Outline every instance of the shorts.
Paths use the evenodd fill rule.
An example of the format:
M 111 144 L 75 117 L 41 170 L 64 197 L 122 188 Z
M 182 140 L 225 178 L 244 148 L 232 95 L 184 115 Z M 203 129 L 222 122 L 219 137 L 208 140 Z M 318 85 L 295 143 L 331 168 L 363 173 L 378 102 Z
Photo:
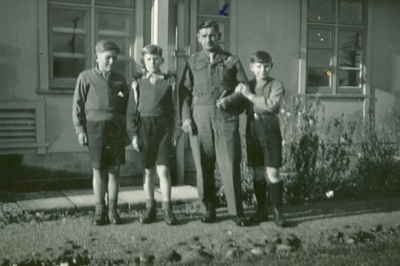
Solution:
M 104 120 L 96 121 L 88 120 L 86 124 L 88 140 L 88 150 L 90 158 L 92 168 L 98 169 L 102 169 L 111 166 L 118 166 L 125 163 L 126 131 L 121 129 L 117 121 Z
M 164 117 L 146 116 L 141 116 L 139 124 L 139 142 L 141 150 L 142 159 L 143 167 L 148 169 L 156 165 L 163 165 L 170 166 L 170 161 L 173 156 L 173 147 L 172 142 L 173 124 L 174 126 L 173 120 Z
M 279 118 L 275 115 L 264 115 L 251 121 L 246 128 L 246 139 L 247 149 L 248 165 L 253 167 L 264 166 L 278 168 L 282 167 L 282 138 L 279 123 Z

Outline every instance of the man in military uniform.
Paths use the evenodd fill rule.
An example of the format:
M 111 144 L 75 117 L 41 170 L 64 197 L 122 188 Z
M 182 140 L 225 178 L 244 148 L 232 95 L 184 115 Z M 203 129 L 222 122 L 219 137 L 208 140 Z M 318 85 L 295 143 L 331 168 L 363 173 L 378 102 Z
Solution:
M 246 100 L 240 93 L 235 92 L 235 88 L 238 83 L 247 83 L 246 75 L 238 58 L 226 51 L 222 50 L 218 43 L 221 36 L 217 22 L 211 20 L 202 22 L 199 26 L 197 32 L 197 38 L 203 49 L 199 52 L 194 54 L 188 59 L 181 84 L 183 130 L 189 134 L 197 175 L 197 182 L 200 204 L 203 215 L 201 221 L 205 223 L 213 223 L 216 218 L 215 210 L 217 202 L 214 172 L 215 168 L 215 161 L 217 161 L 228 206 L 229 214 L 235 217 L 234 221 L 239 225 L 244 225 L 243 210 L 241 195 L 240 165 L 241 159 L 241 150 L 239 128 L 239 114 L 243 112 Z

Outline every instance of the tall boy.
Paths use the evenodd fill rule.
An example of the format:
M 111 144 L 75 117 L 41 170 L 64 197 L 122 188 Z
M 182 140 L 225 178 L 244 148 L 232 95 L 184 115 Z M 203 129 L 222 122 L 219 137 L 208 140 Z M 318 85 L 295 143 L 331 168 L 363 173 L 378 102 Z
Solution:
M 146 196 L 146 210 L 140 219 L 140 223 L 150 223 L 156 220 L 156 203 L 154 199 L 154 194 L 155 172 L 157 171 L 160 181 L 160 186 L 163 199 L 162 204 L 163 216 L 166 223 L 170 225 L 176 224 L 177 220 L 171 209 L 171 183 L 169 167 L 171 159 L 173 155 L 173 150 L 181 133 L 179 113 L 178 94 L 175 85 L 175 78 L 171 75 L 165 74 L 161 72 L 160 67 L 164 60 L 162 56 L 162 50 L 159 46 L 150 44 L 146 46 L 142 49 L 142 60 L 145 70 L 132 84 L 132 90 L 129 96 L 127 111 L 127 131 L 134 149 L 141 152 L 142 156 L 144 171 L 144 189 Z
M 96 60 L 97 64 L 94 68 L 81 72 L 78 77 L 73 100 L 73 107 L 72 116 L 79 143 L 88 147 L 89 154 L 93 171 L 93 189 L 95 197 L 96 212 L 94 218 L 95 225 L 103 225 L 109 222 L 117 225 L 121 222 L 120 218 L 116 210 L 119 191 L 120 179 L 119 173 L 121 164 L 125 163 L 125 147 L 127 139 L 125 128 L 126 112 L 126 108 L 128 97 L 128 87 L 125 78 L 120 74 L 113 71 L 120 51 L 118 45 L 111 41 L 107 40 L 101 40 L 95 45 L 96 53 Z M 108 216 L 104 197 L 108 191 Z
M 272 59 L 268 52 L 258 51 L 251 56 L 250 70 L 254 73 L 255 78 L 249 82 L 248 86 L 241 84 L 237 86 L 236 91 L 240 92 L 252 103 L 246 111 L 247 117 L 247 127 L 246 131 L 248 162 L 253 168 L 254 172 L 253 186 L 258 205 L 256 213 L 249 220 L 256 223 L 268 220 L 266 192 L 267 179 L 270 186 L 271 199 L 274 211 L 275 223 L 280 226 L 284 226 L 285 222 L 282 212 L 282 202 L 284 186 L 279 171 L 282 164 L 282 138 L 280 130 L 278 114 L 281 100 L 284 94 L 284 88 L 282 82 L 273 78 L 269 75 L 273 66 Z
M 212 20 L 200 22 L 197 32 L 197 38 L 203 49 L 199 52 L 192 55 L 188 60 L 183 76 L 181 91 L 183 95 L 183 108 L 182 112 L 183 130 L 189 134 L 191 146 L 196 167 L 198 191 L 201 209 L 203 214 L 201 221 L 205 223 L 211 223 L 215 221 L 217 203 L 214 172 L 217 161 L 225 194 L 227 201 L 229 214 L 235 216 L 234 220 L 239 226 L 243 225 L 243 210 L 241 194 L 241 176 L 240 172 L 241 152 L 239 129 L 239 119 L 238 115 L 244 111 L 243 105 L 246 101 L 240 93 L 235 93 L 235 88 L 238 83 L 247 83 L 247 79 L 239 58 L 222 49 L 219 45 L 221 34 L 218 23 Z

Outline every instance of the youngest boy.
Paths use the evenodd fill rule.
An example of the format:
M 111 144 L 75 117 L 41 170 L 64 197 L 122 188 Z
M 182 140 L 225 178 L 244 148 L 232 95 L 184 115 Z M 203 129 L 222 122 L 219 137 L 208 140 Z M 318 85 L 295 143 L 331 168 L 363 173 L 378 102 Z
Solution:
M 280 226 L 284 226 L 285 220 L 282 213 L 283 181 L 280 176 L 279 170 L 282 165 L 282 138 L 280 130 L 278 114 L 280 102 L 284 94 L 284 88 L 282 82 L 269 76 L 271 70 L 273 66 L 272 59 L 268 52 L 258 51 L 251 56 L 250 70 L 254 73 L 255 78 L 249 82 L 249 87 L 243 84 L 239 84 L 236 89 L 244 95 L 251 103 L 246 111 L 247 117 L 247 121 L 246 135 L 248 160 L 249 166 L 253 167 L 254 174 L 253 185 L 254 191 L 257 201 L 257 210 L 255 214 L 249 218 L 249 222 L 257 223 L 268 220 L 266 190 L 267 180 L 269 181 L 271 198 L 274 212 L 275 223 Z
M 171 182 L 169 170 L 170 159 L 173 157 L 173 149 L 181 132 L 179 113 L 178 94 L 175 84 L 175 78 L 171 75 L 165 74 L 161 72 L 160 67 L 163 62 L 162 50 L 159 46 L 150 44 L 146 46 L 142 49 L 142 63 L 144 66 L 145 72 L 137 77 L 137 78 L 132 84 L 132 91 L 129 96 L 127 111 L 127 131 L 134 149 L 142 153 L 143 167 L 145 168 L 144 185 L 144 190 L 146 197 L 146 210 L 140 219 L 140 223 L 150 223 L 156 220 L 156 203 L 154 199 L 154 194 L 155 172 L 157 171 L 160 181 L 160 186 L 163 199 L 162 204 L 163 216 L 166 223 L 172 225 L 177 224 L 177 219 L 173 214 L 171 208 Z

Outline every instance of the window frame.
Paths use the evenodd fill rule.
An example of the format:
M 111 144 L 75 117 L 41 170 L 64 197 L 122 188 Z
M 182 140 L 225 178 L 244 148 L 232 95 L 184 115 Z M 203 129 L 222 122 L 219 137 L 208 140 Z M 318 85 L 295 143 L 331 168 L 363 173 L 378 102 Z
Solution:
M 335 98 L 339 97 L 346 98 L 366 98 L 370 97 L 370 76 L 367 72 L 367 69 L 370 64 L 371 46 L 371 32 L 372 2 L 371 0 L 366 0 L 367 8 L 362 12 L 366 12 L 367 16 L 363 25 L 359 25 L 339 24 L 340 0 L 333 0 L 336 7 L 334 11 L 334 17 L 336 17 L 336 22 L 325 23 L 308 21 L 308 0 L 302 0 L 302 6 L 301 35 L 300 59 L 299 66 L 299 85 L 298 92 L 300 95 L 321 97 L 331 97 Z M 333 71 L 331 79 L 331 87 L 313 88 L 308 86 L 308 55 L 309 51 L 308 44 L 308 32 L 310 28 L 333 28 L 334 42 L 332 63 Z M 357 87 L 349 86 L 339 86 L 339 77 L 338 72 L 341 68 L 338 64 L 339 56 L 339 33 L 347 30 L 354 30 L 361 31 L 363 35 L 362 40 L 363 49 L 362 50 L 362 64 L 360 72 L 360 77 L 361 86 Z
M 52 62 L 50 62 L 52 55 L 49 30 L 49 18 L 50 20 L 49 0 L 38 0 L 38 29 L 39 49 L 38 53 L 39 59 L 39 86 L 36 91 L 40 94 L 73 94 L 74 88 L 63 88 L 52 86 L 51 80 Z M 144 10 L 144 0 L 134 0 L 134 7 L 128 9 L 128 12 L 125 7 L 113 7 L 112 13 L 114 10 L 130 14 L 134 24 L 131 29 L 130 44 L 128 48 L 128 54 L 122 57 L 119 57 L 119 61 L 129 61 L 130 63 L 129 69 L 127 69 L 128 76 L 126 77 L 128 81 L 134 73 L 136 68 L 135 58 L 140 55 L 140 51 L 143 46 L 143 35 L 144 19 L 143 12 L 138 12 Z M 87 64 L 94 64 L 88 67 L 94 67 L 95 58 L 94 47 L 99 33 L 95 31 L 95 20 L 97 16 L 93 16 L 95 12 L 101 12 L 101 10 L 109 10 L 110 7 L 105 5 L 98 6 L 94 6 L 92 0 L 90 4 L 80 4 L 81 8 L 79 9 L 88 9 L 90 13 L 89 37 L 87 55 Z M 68 6 L 72 3 L 64 3 L 58 2 L 51 5 L 60 6 Z M 77 76 L 74 80 L 76 81 Z

